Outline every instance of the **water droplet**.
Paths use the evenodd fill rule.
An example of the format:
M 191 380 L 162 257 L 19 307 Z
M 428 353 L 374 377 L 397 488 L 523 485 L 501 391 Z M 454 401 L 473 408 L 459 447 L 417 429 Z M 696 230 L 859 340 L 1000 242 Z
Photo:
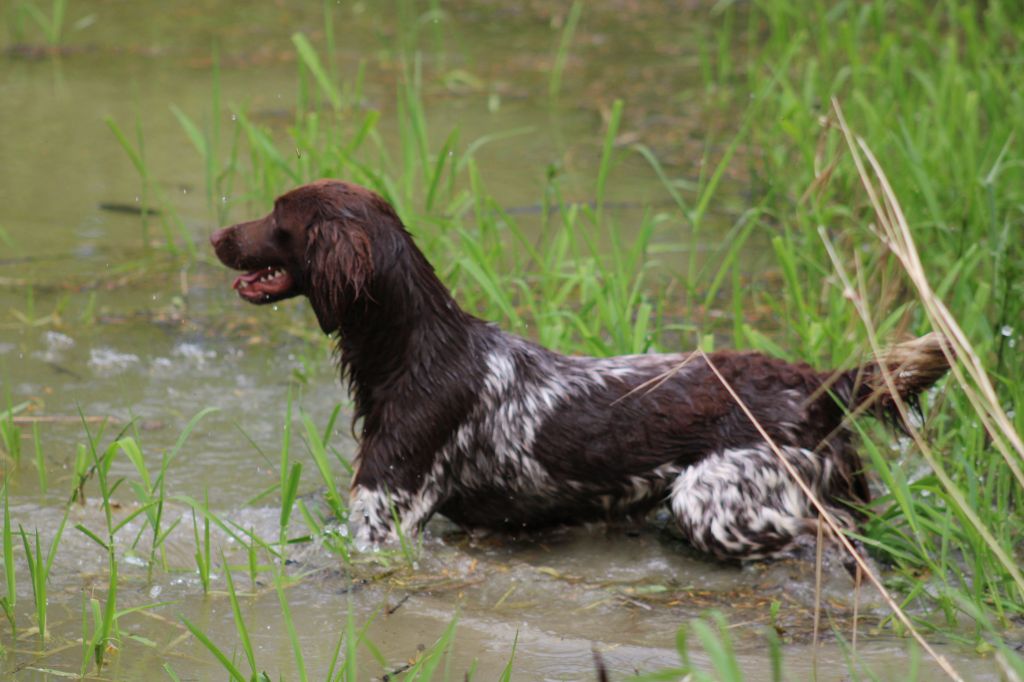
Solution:
M 1001 328 L 1000 332 L 1004 337 L 1008 337 L 1012 336 L 1014 330 L 1010 325 L 1005 325 Z

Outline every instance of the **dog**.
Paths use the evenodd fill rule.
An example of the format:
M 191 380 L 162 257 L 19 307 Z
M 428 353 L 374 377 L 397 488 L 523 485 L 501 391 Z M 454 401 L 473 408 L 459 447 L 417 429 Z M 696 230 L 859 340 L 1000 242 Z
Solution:
M 241 273 L 232 285 L 242 299 L 258 305 L 306 295 L 324 334 L 336 336 L 338 364 L 354 398 L 353 426 L 360 440 L 350 494 L 349 520 L 359 548 L 396 540 L 396 530 L 413 537 L 435 513 L 464 527 L 519 531 L 592 521 L 640 518 L 664 502 L 687 540 L 698 549 L 722 560 L 780 558 L 818 531 L 818 512 L 782 463 L 783 458 L 846 529 L 855 530 L 871 494 L 845 420 L 852 411 L 897 419 L 896 396 L 910 405 L 950 367 L 941 337 L 934 333 L 897 346 L 878 359 L 849 370 L 824 372 L 754 352 L 648 354 L 601 358 L 564 355 L 504 331 L 462 310 L 437 276 L 392 207 L 378 194 L 346 181 L 320 180 L 281 195 L 268 216 L 215 231 L 210 240 L 221 263 Z

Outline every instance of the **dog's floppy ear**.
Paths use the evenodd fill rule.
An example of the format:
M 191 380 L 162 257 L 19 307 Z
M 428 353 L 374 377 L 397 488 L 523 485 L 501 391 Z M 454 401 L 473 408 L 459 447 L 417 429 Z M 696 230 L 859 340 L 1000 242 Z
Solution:
M 345 308 L 364 294 L 373 270 L 372 250 L 369 235 L 358 221 L 332 217 L 320 219 L 309 227 L 305 260 L 305 267 L 308 274 L 308 296 L 324 333 L 330 334 L 338 330 Z

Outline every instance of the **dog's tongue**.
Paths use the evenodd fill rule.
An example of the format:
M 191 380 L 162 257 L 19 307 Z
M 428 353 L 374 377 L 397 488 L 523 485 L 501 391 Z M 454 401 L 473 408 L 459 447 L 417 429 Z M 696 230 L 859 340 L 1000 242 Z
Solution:
M 232 285 L 238 295 L 249 302 L 258 303 L 266 303 L 296 295 L 293 291 L 294 282 L 289 272 L 282 267 L 272 266 L 237 276 Z

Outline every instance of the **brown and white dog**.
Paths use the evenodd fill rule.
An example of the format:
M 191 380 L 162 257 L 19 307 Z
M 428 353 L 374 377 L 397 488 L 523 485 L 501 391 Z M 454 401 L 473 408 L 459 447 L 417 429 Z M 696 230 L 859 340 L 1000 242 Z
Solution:
M 353 392 L 360 444 L 351 493 L 350 522 L 361 546 L 394 539 L 393 507 L 404 533 L 414 534 L 437 512 L 464 526 L 518 531 L 561 524 L 639 516 L 666 502 L 682 532 L 694 546 L 719 558 L 748 559 L 781 556 L 817 529 L 817 512 L 709 365 L 716 367 L 805 482 L 848 528 L 856 528 L 856 508 L 870 499 L 859 457 L 842 422 L 848 411 L 866 408 L 878 417 L 897 413 L 881 368 L 886 368 L 900 398 L 911 403 L 949 369 L 940 337 L 933 334 L 896 347 L 886 356 L 851 370 L 822 372 L 753 352 L 641 355 L 601 358 L 563 355 L 506 332 L 461 310 L 390 206 L 380 195 L 344 181 L 320 180 L 281 195 L 268 216 L 217 231 L 211 238 L 217 257 L 228 267 L 247 272 L 233 282 L 241 298 L 260 305 L 305 294 L 325 334 L 336 334 L 340 370 Z

